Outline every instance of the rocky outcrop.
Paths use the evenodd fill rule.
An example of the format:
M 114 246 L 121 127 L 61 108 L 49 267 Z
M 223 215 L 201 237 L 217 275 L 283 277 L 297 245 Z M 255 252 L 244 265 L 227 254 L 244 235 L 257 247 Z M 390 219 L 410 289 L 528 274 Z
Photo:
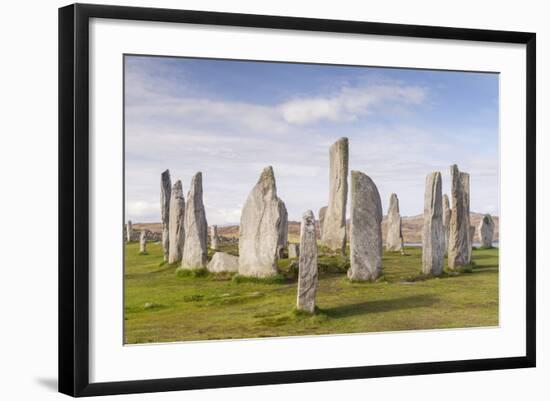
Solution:
M 238 272 L 238 262 L 239 258 L 224 252 L 216 252 L 207 266 L 207 270 L 211 272 L 217 273 L 222 272 Z

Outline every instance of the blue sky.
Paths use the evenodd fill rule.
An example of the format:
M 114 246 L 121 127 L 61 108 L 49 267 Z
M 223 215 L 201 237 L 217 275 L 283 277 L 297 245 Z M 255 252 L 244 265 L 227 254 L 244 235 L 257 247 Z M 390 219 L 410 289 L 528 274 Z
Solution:
M 133 56 L 125 56 L 126 218 L 136 222 L 160 221 L 159 193 L 161 172 L 169 167 L 173 181 L 181 179 L 186 193 L 193 173 L 203 171 L 204 201 L 209 224 L 227 224 L 239 222 L 241 207 L 264 166 L 272 165 L 276 175 L 278 194 L 286 203 L 290 219 L 298 221 L 305 210 L 312 209 L 316 213 L 328 200 L 328 147 L 339 138 L 347 135 L 350 146 L 350 170 L 359 170 L 370 176 L 378 186 L 385 211 L 391 192 L 398 194 L 402 216 L 422 214 L 425 175 L 433 171 L 442 171 L 444 193 L 450 193 L 449 166 L 454 163 L 471 175 L 471 211 L 498 214 L 499 195 L 498 146 L 498 74 L 381 68 Z

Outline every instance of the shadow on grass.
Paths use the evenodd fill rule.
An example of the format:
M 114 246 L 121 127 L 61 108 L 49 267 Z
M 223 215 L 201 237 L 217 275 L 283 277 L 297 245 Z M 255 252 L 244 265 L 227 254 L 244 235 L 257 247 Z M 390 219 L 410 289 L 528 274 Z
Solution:
M 426 307 L 431 307 L 438 301 L 438 297 L 428 294 L 419 294 L 400 298 L 384 300 L 373 300 L 357 303 L 338 306 L 330 308 L 323 308 L 321 311 L 331 318 L 339 318 L 374 313 L 395 311 Z

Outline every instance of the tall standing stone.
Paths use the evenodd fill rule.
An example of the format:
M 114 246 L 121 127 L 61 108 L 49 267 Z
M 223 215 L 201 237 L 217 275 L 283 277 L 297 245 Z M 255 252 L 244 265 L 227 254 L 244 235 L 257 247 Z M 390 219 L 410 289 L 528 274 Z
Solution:
M 443 227 L 445 235 L 445 253 L 447 253 L 449 241 L 450 224 L 451 216 L 451 210 L 448 195 L 444 193 L 443 198 Z
M 140 245 L 140 253 L 142 254 L 146 254 L 147 252 L 147 237 L 146 230 L 142 230 L 140 234 L 140 241 L 139 239 Z
M 169 258 L 169 218 L 170 210 L 171 188 L 171 182 L 170 173 L 168 169 L 161 174 L 161 194 L 160 198 L 161 210 L 162 241 L 163 255 L 165 263 Z
M 285 205 L 283 201 L 279 199 L 280 219 L 278 245 L 278 249 L 277 253 L 279 258 L 282 258 L 283 256 L 284 249 L 287 244 L 288 240 L 288 213 Z
M 359 171 L 351 171 L 351 199 L 350 222 L 350 259 L 351 265 L 348 271 L 348 279 L 360 281 L 375 280 L 382 274 L 382 234 L 381 225 L 383 216 L 380 196 L 377 187 L 370 177 Z
M 445 235 L 443 227 L 442 194 L 442 184 L 440 172 L 434 172 L 427 175 L 425 185 L 422 243 L 422 270 L 423 274 L 429 274 L 437 276 L 441 274 L 443 270 L 445 249 L 444 251 L 445 241 Z
M 126 225 L 126 240 L 128 243 L 131 242 L 132 238 L 132 234 L 133 230 L 132 225 L 132 221 L 130 220 L 129 219 Z
M 219 239 L 217 229 L 217 225 L 212 225 L 210 231 L 211 244 L 210 247 L 213 250 L 219 250 Z
M 329 188 L 329 201 L 323 222 L 322 239 L 322 244 L 331 250 L 338 251 L 345 253 L 346 243 L 346 211 L 348 184 L 347 182 L 348 170 L 348 162 L 349 154 L 347 138 L 341 138 L 330 147 Z
M 258 181 L 250 193 L 242 209 L 239 231 L 239 274 L 244 276 L 265 277 L 276 275 L 278 271 L 277 266 L 279 245 L 282 221 L 280 200 L 277 196 L 276 182 L 273 170 L 270 165 L 263 170 Z
M 303 216 L 301 225 L 300 236 L 300 247 L 301 251 L 299 257 L 299 269 L 297 299 L 297 309 L 313 313 L 316 305 L 316 296 L 318 277 L 317 252 L 317 246 L 315 220 L 312 210 L 308 210 Z
M 169 214 L 169 255 L 168 262 L 173 263 L 180 262 L 182 259 L 183 250 L 185 238 L 184 220 L 185 212 L 185 203 L 181 181 L 179 179 L 174 185 L 171 191 L 170 207 Z
M 326 214 L 327 206 L 326 206 L 319 208 L 319 215 L 318 213 L 319 218 L 318 222 L 319 232 L 319 238 L 322 238 L 323 227 L 324 223 L 324 219 Z
M 399 201 L 397 195 L 393 192 L 390 197 L 387 219 L 386 250 L 394 252 L 403 252 L 403 247 L 402 222 L 399 210 Z
M 481 220 L 478 226 L 478 235 L 481 248 L 492 248 L 492 245 L 495 225 L 492 216 L 489 214 L 485 214 Z
M 184 219 L 184 226 L 185 236 L 181 267 L 185 269 L 198 269 L 206 267 L 207 261 L 207 226 L 208 228 L 203 201 L 202 172 L 197 172 L 193 177 L 191 181 L 190 189 L 188 193 Z
M 452 165 L 450 169 L 451 173 L 451 187 L 452 205 L 449 235 L 448 260 L 448 265 L 451 270 L 470 264 L 471 248 L 469 229 L 470 230 L 470 187 L 469 183 L 470 179 L 469 174 L 459 171 L 457 165 Z

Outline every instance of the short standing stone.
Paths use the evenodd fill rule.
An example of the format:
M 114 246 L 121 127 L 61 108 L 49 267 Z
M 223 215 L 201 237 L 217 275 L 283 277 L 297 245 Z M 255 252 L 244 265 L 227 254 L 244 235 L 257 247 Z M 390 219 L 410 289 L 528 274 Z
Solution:
M 282 220 L 280 200 L 277 196 L 276 182 L 273 170 L 270 165 L 263 170 L 258 181 L 250 193 L 242 209 L 239 231 L 239 274 L 244 276 L 265 277 L 276 275 L 278 271 L 277 266 L 278 254 Z
M 224 252 L 216 252 L 207 266 L 208 271 L 217 273 L 220 272 L 238 272 L 238 257 L 229 254 Z
M 382 236 L 381 225 L 383 216 L 380 196 L 377 187 L 370 177 L 359 171 L 351 171 L 351 178 L 350 237 L 350 259 L 351 265 L 348 271 L 348 279 L 360 281 L 375 280 L 382 274 Z
M 442 189 L 441 176 L 440 172 L 432 172 L 426 178 L 424 204 L 424 213 L 422 239 L 423 244 L 422 251 L 422 270 L 423 274 L 429 274 L 437 276 L 443 272 L 445 236 L 443 226 L 442 197 Z
M 212 225 L 210 231 L 211 244 L 210 247 L 213 250 L 219 250 L 219 240 L 217 228 L 217 225 Z
M 492 216 L 489 214 L 485 214 L 481 220 L 478 227 L 478 235 L 481 248 L 491 248 L 492 246 L 495 225 Z
M 168 169 L 161 174 L 161 194 L 160 198 L 161 210 L 161 218 L 162 240 L 162 244 L 164 261 L 168 261 L 169 257 L 169 215 L 170 211 L 171 189 L 171 182 L 170 173 Z
M 323 226 L 321 244 L 334 251 L 345 253 L 346 245 L 346 211 L 348 184 L 347 182 L 348 170 L 348 162 L 349 154 L 347 138 L 341 138 L 330 147 L 329 186 L 329 203 L 323 221 Z
M 451 175 L 452 189 L 451 194 L 453 207 L 451 212 L 451 216 L 449 234 L 448 257 L 448 267 L 452 270 L 469 264 L 471 255 L 471 245 L 469 232 L 470 228 L 470 187 L 469 183 L 470 179 L 469 174 L 459 171 L 457 165 L 451 166 Z
M 297 258 L 299 255 L 300 254 L 299 249 L 299 245 L 294 243 L 290 243 L 288 246 L 288 257 L 291 258 Z
M 169 254 L 168 263 L 176 263 L 182 261 L 182 256 L 185 238 L 184 222 L 185 208 L 185 203 L 181 181 L 179 179 L 174 185 L 171 191 L 169 218 Z
M 142 230 L 140 234 L 140 253 L 143 254 L 147 253 L 147 235 L 146 230 Z
M 288 240 L 288 213 L 285 205 L 283 201 L 279 199 L 280 219 L 278 245 L 278 249 L 277 253 L 279 258 L 283 258 L 284 248 L 286 247 Z
M 402 222 L 399 210 L 399 201 L 397 195 L 393 192 L 390 197 L 387 219 L 386 250 L 394 252 L 403 252 L 403 247 Z
M 132 221 L 130 220 L 128 220 L 128 222 L 126 226 L 126 240 L 127 242 L 131 242 L 132 238 L 132 234 L 133 230 L 132 225 Z
M 326 214 L 327 206 L 326 206 L 319 208 L 319 218 L 318 222 L 319 232 L 319 238 L 322 238 L 322 235 L 324 220 Z
M 303 216 L 300 233 L 300 247 L 301 251 L 299 257 L 299 270 L 297 300 L 297 309 L 313 313 L 316 305 L 316 296 L 318 277 L 317 254 L 317 246 L 315 220 L 313 213 L 310 209 Z
M 449 241 L 450 219 L 451 221 L 451 210 L 448 195 L 444 193 L 443 198 L 443 226 L 445 234 L 445 253 L 447 253 Z
M 184 222 L 185 237 L 182 260 L 182 268 L 189 269 L 197 269 L 206 267 L 207 259 L 207 222 L 203 202 L 202 173 L 198 172 L 193 176 L 187 198 Z

